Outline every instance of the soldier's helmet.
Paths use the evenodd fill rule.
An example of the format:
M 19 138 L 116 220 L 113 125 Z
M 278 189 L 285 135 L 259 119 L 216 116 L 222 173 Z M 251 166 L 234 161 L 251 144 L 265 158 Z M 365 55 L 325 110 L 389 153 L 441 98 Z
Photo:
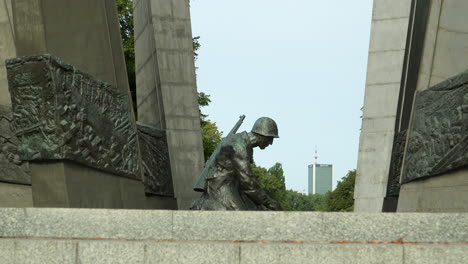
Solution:
M 276 123 L 273 119 L 266 117 L 262 117 L 258 119 L 257 119 L 251 131 L 257 134 L 270 137 L 279 138 L 278 132 L 278 128 Z

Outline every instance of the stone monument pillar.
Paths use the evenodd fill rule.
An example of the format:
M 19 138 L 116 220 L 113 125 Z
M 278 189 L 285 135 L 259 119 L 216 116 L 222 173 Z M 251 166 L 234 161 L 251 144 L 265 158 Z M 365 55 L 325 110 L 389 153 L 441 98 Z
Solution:
M 18 162 L 17 140 L 8 123 L 12 120 L 10 110 L 10 102 L 4 62 L 5 59 L 28 55 L 45 54 L 53 54 L 83 71 L 91 74 L 94 78 L 105 81 L 125 94 L 129 94 L 127 75 L 123 53 L 116 7 L 114 0 L 85 0 L 81 1 L 67 0 L 60 1 L 50 0 L 2 0 L 0 6 L 0 103 L 7 106 L 4 115 L 2 108 L 0 114 L 0 137 L 4 146 L 3 142 L 8 140 L 8 147 L 0 151 L 0 168 L 10 171 L 6 181 L 3 173 L 0 177 L 0 206 L 32 206 L 31 189 L 31 177 L 28 164 Z M 75 176 L 78 167 L 66 162 L 43 162 L 39 164 L 36 159 L 32 166 L 34 171 L 44 173 L 33 173 L 37 180 L 49 180 L 43 177 L 50 170 Z M 1 196 L 6 192 L 5 188 L 9 188 L 9 193 L 18 192 L 18 188 L 26 188 L 27 193 L 22 196 L 29 198 L 28 202 L 2 204 L 8 199 Z M 157 197 L 146 197 L 147 202 L 151 204 L 150 208 L 168 208 L 159 203 Z M 86 178 L 91 169 L 84 168 L 79 174 Z M 84 207 L 93 207 L 92 203 L 83 202 Z M 129 206 L 136 208 L 142 208 L 143 204 Z M 11 186 L 11 178 L 18 179 L 12 182 L 16 185 Z M 136 185 L 141 185 L 141 180 L 136 180 Z M 126 190 L 132 189 L 130 185 L 126 184 Z M 41 203 L 37 206 L 47 206 L 47 203 Z M 104 207 L 121 206 L 108 204 Z M 135 122 L 131 122 L 136 132 Z M 116 184 L 122 186 L 121 179 Z M 106 175 L 101 177 L 102 181 L 106 179 Z M 76 206 L 68 202 L 68 206 Z M 5 160 L 10 161 L 5 165 Z M 12 173 L 11 166 L 15 169 Z M 19 173 L 24 168 L 25 172 Z
M 467 82 L 468 56 L 467 50 L 468 30 L 468 22 L 466 14 L 468 10 L 468 1 L 416 0 L 374 0 L 374 5 L 366 88 L 355 191 L 355 211 L 386 212 L 404 211 L 437 212 L 467 212 L 468 184 L 465 166 L 464 150 L 460 150 L 465 144 L 463 131 L 466 125 L 465 102 Z
M 405 54 L 411 3 L 411 0 L 403 0 L 383 1 L 375 0 L 373 6 L 372 21 L 365 94 L 359 147 L 356 182 L 354 196 L 355 200 L 354 207 L 356 212 L 381 212 L 387 186 L 395 129 L 396 115 Z
M 13 57 L 50 53 L 96 78 L 104 81 L 127 93 L 129 90 L 116 7 L 114 0 L 63 0 L 59 1 L 53 0 L 14 0 L 12 4 L 13 25 L 15 36 L 16 53 Z
M 189 6 L 189 0 L 134 0 L 136 70 L 138 117 L 139 122 L 150 125 L 166 132 L 175 195 L 180 209 L 188 209 L 192 199 L 198 196 L 192 189 L 193 184 L 202 168 L 204 163 L 197 97 Z

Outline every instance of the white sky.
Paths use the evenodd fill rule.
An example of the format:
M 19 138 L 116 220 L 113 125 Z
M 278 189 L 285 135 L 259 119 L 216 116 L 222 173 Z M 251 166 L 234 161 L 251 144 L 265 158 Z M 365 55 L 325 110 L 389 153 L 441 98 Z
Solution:
M 285 174 L 287 188 L 299 191 L 307 191 L 307 165 L 313 163 L 315 146 L 318 146 L 318 163 L 330 163 L 334 165 L 335 180 L 340 180 L 350 170 L 356 168 L 366 72 L 372 7 L 372 0 L 238 0 L 234 1 L 214 0 L 191 0 L 191 11 L 193 36 L 200 36 L 201 47 L 197 64 L 198 90 L 211 95 L 212 103 L 202 110 L 226 135 L 242 113 L 247 116 L 239 131 L 249 131 L 258 117 L 269 116 L 278 123 L 280 136 L 273 145 L 263 150 L 255 148 L 254 157 L 257 165 L 268 168 L 278 162 L 282 163 Z

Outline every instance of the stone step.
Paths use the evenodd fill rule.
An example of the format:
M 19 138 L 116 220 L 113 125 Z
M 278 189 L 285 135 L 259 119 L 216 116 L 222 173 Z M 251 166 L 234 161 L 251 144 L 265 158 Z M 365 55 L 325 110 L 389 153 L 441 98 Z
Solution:
M 265 212 L 121 210 L 98 209 L 0 208 L 0 263 L 212 263 L 438 263 L 468 263 L 468 213 L 447 213 L 443 214 L 423 213 L 333 213 L 307 212 Z

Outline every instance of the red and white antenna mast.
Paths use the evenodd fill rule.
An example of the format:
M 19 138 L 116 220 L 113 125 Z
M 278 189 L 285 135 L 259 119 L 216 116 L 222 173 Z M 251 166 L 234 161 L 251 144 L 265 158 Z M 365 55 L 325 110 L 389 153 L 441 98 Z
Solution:
M 317 161 L 318 161 L 317 146 L 315 146 L 315 164 L 319 164 L 318 163 Z

